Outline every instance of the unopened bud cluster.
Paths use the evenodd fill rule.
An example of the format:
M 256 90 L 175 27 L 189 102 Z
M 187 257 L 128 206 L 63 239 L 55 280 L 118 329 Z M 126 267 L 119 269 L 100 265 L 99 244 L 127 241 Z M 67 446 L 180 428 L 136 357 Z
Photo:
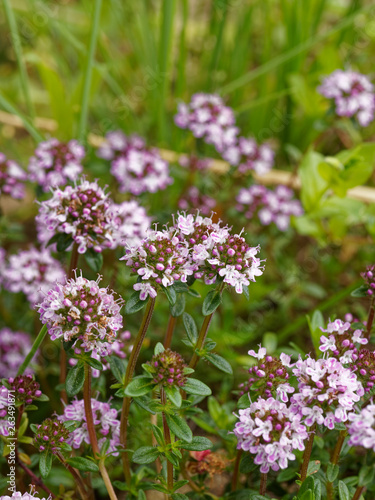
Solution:
M 166 348 L 164 352 L 154 355 L 150 362 L 148 363 L 150 367 L 150 372 L 153 376 L 153 382 L 160 385 L 170 387 L 174 386 L 181 387 L 186 383 L 186 377 L 184 374 L 184 370 L 186 365 L 182 357 L 178 353 Z
M 14 391 L 14 395 L 17 402 L 24 404 L 31 404 L 34 399 L 39 398 L 42 394 L 39 383 L 36 382 L 31 375 L 20 375 L 16 377 L 8 379 L 9 390 Z
M 352 371 L 356 373 L 358 379 L 362 384 L 364 388 L 365 392 L 370 392 L 374 386 L 375 382 L 375 352 L 370 351 L 367 349 L 361 349 L 358 354 L 358 357 L 355 362 L 351 366 Z
M 35 446 L 37 447 L 40 452 L 48 451 L 54 454 L 61 449 L 61 445 L 67 441 L 69 437 L 70 433 L 68 429 L 64 426 L 63 422 L 55 419 L 48 418 L 41 423 L 37 428 L 37 432 L 34 439 Z
M 375 292 L 375 265 L 372 265 L 367 267 L 365 272 L 361 274 L 368 288 L 367 293 L 369 296 L 373 296 Z

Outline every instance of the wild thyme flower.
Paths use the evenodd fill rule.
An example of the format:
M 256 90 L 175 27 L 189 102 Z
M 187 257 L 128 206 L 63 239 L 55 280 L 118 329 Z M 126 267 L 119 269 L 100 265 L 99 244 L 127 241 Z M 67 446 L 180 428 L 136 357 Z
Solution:
M 356 329 L 354 332 L 349 322 L 345 322 L 337 318 L 336 320 L 327 324 L 327 329 L 321 328 L 322 332 L 326 333 L 329 335 L 320 337 L 320 344 L 319 351 L 326 352 L 330 351 L 330 356 L 336 357 L 344 364 L 350 363 L 356 360 L 358 356 L 358 345 L 364 345 L 368 343 L 367 339 L 362 337 L 362 330 Z
M 244 213 L 245 217 L 250 220 L 257 214 L 259 220 L 262 225 L 269 225 L 274 222 L 280 231 L 286 231 L 290 224 L 290 216 L 301 216 L 303 213 L 303 209 L 299 200 L 293 199 L 293 191 L 286 187 L 281 185 L 276 187 L 273 191 L 268 189 L 264 186 L 258 185 L 253 185 L 248 188 L 241 188 L 236 199 L 238 203 L 237 210 Z
M 319 93 L 329 99 L 334 100 L 335 107 L 335 111 L 338 116 L 355 117 L 361 126 L 365 127 L 374 120 L 375 110 L 375 98 L 374 87 L 366 75 L 352 71 L 336 70 L 324 79 L 321 86 L 317 89 Z
M 266 144 L 258 145 L 255 139 L 249 138 L 239 137 L 236 142 L 225 149 L 222 154 L 224 159 L 228 161 L 232 165 L 238 167 L 238 171 L 241 173 L 245 173 L 249 171 L 253 171 L 259 175 L 263 175 L 269 172 L 273 168 L 274 162 L 274 151 Z
M 115 356 L 123 359 L 127 356 L 126 352 L 132 348 L 128 341 L 131 339 L 131 334 L 128 330 L 123 332 L 117 335 L 117 337 L 112 343 L 107 346 L 108 356 Z M 91 353 L 91 357 L 101 362 L 103 366 L 103 371 L 109 370 L 110 366 L 109 361 L 104 357 L 98 354 L 97 350 L 93 350 Z M 92 368 L 92 375 L 94 378 L 98 378 L 102 371 Z M 78 362 L 78 360 L 74 358 L 69 358 L 69 364 L 74 367 Z M 82 353 L 82 349 L 78 347 L 75 347 L 74 351 L 76 355 L 80 355 Z
M 362 408 L 359 413 L 352 413 L 348 416 L 350 423 L 348 427 L 349 439 L 348 444 L 352 446 L 361 446 L 367 449 L 371 449 L 375 451 L 375 404 L 370 404 Z
M 102 356 L 107 354 L 109 345 L 114 342 L 117 332 L 122 328 L 122 318 L 120 311 L 123 302 L 121 298 L 115 299 L 114 295 L 105 288 L 99 288 L 100 277 L 95 281 L 87 279 L 81 276 L 68 280 L 63 284 L 57 283 L 53 289 L 49 290 L 44 299 L 37 307 L 43 324 L 47 324 L 48 332 L 53 340 L 61 338 L 66 342 L 75 341 L 75 345 L 83 348 L 86 352 L 96 350 L 98 354 Z
M 85 253 L 89 247 L 100 253 L 105 248 L 114 248 L 113 234 L 117 229 L 113 222 L 113 215 L 109 209 L 112 203 L 108 196 L 97 183 L 83 179 L 80 184 L 73 186 L 67 186 L 63 191 L 58 188 L 52 191 L 52 198 L 46 201 L 40 202 L 40 206 L 36 221 L 39 226 L 39 232 L 44 227 L 53 234 L 64 233 L 71 236 L 78 245 L 78 253 Z
M 369 392 L 373 389 L 375 382 L 375 352 L 363 348 L 359 350 L 356 357 L 355 362 L 350 365 L 351 370 L 356 373 L 358 380 L 362 383 L 365 392 Z
M 146 237 L 148 229 L 150 228 L 151 218 L 147 216 L 146 210 L 134 200 L 129 201 L 125 201 L 120 204 L 112 204 L 109 208 L 107 213 L 113 225 L 112 239 L 113 241 L 111 247 L 114 248 L 119 246 L 134 247 L 139 246 L 142 240 Z
M 290 356 L 283 353 L 277 358 L 266 354 L 266 349 L 259 346 L 258 354 L 253 350 L 248 351 L 248 354 L 258 360 L 255 366 L 251 367 L 249 370 L 250 377 L 247 382 L 239 385 L 240 396 L 253 390 L 259 395 L 267 398 L 272 396 L 286 403 L 288 402 L 288 394 L 293 393 L 295 389 L 288 383 L 289 375 L 286 368 L 290 366 Z
M 107 134 L 105 141 L 98 150 L 98 156 L 111 161 L 111 172 L 119 184 L 119 192 L 129 192 L 134 195 L 138 195 L 144 192 L 153 192 L 164 189 L 174 181 L 169 175 L 169 170 L 168 163 L 161 158 L 159 152 L 155 149 L 150 149 L 146 148 L 144 140 L 137 136 L 132 136 L 128 137 L 120 131 L 115 131 Z
M 27 175 L 21 167 L 15 162 L 11 160 L 7 160 L 6 156 L 2 153 L 0 153 L 0 195 L 8 195 L 15 199 L 23 199 L 25 195 L 25 189 L 24 184 L 27 179 Z
M 65 278 L 65 273 L 60 262 L 53 258 L 48 249 L 39 250 L 32 247 L 31 248 L 9 256 L 8 263 L 5 268 L 3 276 L 3 287 L 12 293 L 23 292 L 26 296 L 32 306 L 37 302 L 42 299 L 44 293 L 51 288 L 53 284 Z
M 117 417 L 119 412 L 111 407 L 109 403 L 100 402 L 92 397 L 91 404 L 95 429 L 98 439 L 99 448 L 101 448 L 108 439 L 109 443 L 108 453 L 118 456 L 117 447 L 120 443 L 119 437 L 120 427 L 120 422 Z M 79 423 L 78 427 L 70 432 L 70 437 L 65 441 L 75 449 L 79 449 L 83 444 L 91 444 L 86 422 L 86 418 L 83 400 L 74 399 L 71 404 L 66 406 L 63 414 L 57 417 L 60 422 L 64 422 L 73 420 Z
M 7 382 L 9 386 L 9 390 L 14 392 L 14 396 L 17 402 L 24 404 L 31 404 L 34 399 L 39 398 L 42 394 L 39 383 L 37 383 L 31 375 L 19 375 L 14 378 L 8 378 Z
M 50 452 L 54 454 L 60 451 L 62 443 L 64 443 L 68 441 L 70 434 L 69 430 L 66 428 L 62 422 L 56 419 L 48 418 L 42 422 L 42 424 L 37 425 L 37 431 L 34 437 L 34 444 L 37 449 L 41 452 L 46 451 Z
M 293 452 L 296 448 L 301 451 L 305 448 L 304 442 L 308 437 L 307 429 L 301 421 L 301 415 L 292 413 L 286 404 L 272 398 L 264 399 L 260 396 L 257 401 L 251 404 L 247 409 L 239 410 L 239 421 L 235 424 L 234 433 L 238 440 L 237 450 L 238 448 L 256 455 L 254 463 L 261 466 L 260 471 L 267 474 L 270 469 L 275 470 L 288 468 L 288 461 L 296 458 Z
M 0 386 L 0 436 L 9 437 L 11 425 L 10 421 L 7 417 L 8 410 L 7 410 L 9 402 L 8 399 L 8 389 L 4 386 Z
M 335 423 L 347 422 L 348 417 L 348 413 L 354 410 L 354 406 L 364 394 L 364 390 L 361 383 L 351 369 L 346 368 L 335 358 L 328 358 L 315 360 L 309 357 L 305 359 L 300 358 L 295 364 L 292 370 L 298 381 L 298 391 L 292 396 L 291 401 L 293 409 L 296 413 L 301 414 L 305 416 L 305 423 L 310 426 L 316 422 L 330 429 L 334 428 Z
M 172 285 L 176 281 L 180 280 L 186 282 L 187 277 L 193 273 L 192 267 L 189 263 L 188 258 L 188 249 L 186 244 L 181 243 L 175 235 L 173 229 L 166 230 L 161 231 L 157 230 L 149 231 L 148 235 L 138 248 L 128 248 L 125 255 L 121 260 L 125 260 L 126 264 L 131 268 L 132 272 L 137 274 L 141 281 L 133 285 L 134 290 L 139 291 L 141 300 L 145 300 L 149 296 L 153 298 L 157 296 L 157 290 L 162 286 L 167 287 Z
M 27 333 L 13 331 L 6 327 L 1 329 L 0 330 L 0 378 L 16 376 L 18 369 L 31 349 L 32 344 L 31 343 L 30 337 Z M 26 373 L 32 372 L 28 366 Z
M 40 143 L 39 143 L 35 151 L 35 156 L 30 158 L 29 168 L 30 180 L 36 182 L 47 192 L 53 187 L 64 185 L 70 181 L 76 181 L 83 170 L 81 163 L 85 155 L 84 147 L 75 140 L 72 140 L 66 143 L 58 141 L 55 137 Z
M 375 291 L 375 265 L 369 265 L 371 266 L 367 266 L 366 270 L 363 274 L 362 272 L 361 275 L 365 282 L 365 284 L 368 288 L 367 293 L 369 296 L 373 296 Z
M 198 210 L 202 215 L 207 216 L 211 214 L 217 203 L 215 199 L 201 193 L 196 186 L 190 186 L 187 192 L 179 199 L 178 204 L 179 209 L 186 211 L 190 211 L 194 209 Z
M 219 152 L 223 152 L 228 147 L 235 143 L 239 129 L 235 125 L 235 119 L 233 111 L 230 107 L 225 106 L 223 100 L 218 95 L 212 94 L 198 93 L 193 95 L 189 104 L 183 103 L 179 103 L 178 108 L 178 112 L 175 116 L 175 122 L 178 127 L 190 130 L 196 138 L 203 138 L 208 144 L 213 144 Z
M 1 496 L 1 500 L 44 500 L 44 496 L 43 498 L 36 496 L 38 494 L 33 490 L 31 490 L 31 493 L 24 493 L 18 492 L 16 491 L 12 493 L 12 496 L 4 495 L 6 496 Z M 51 500 L 52 496 L 49 496 L 47 500 Z
M 162 352 L 153 356 L 150 362 L 146 363 L 150 366 L 148 371 L 153 375 L 153 382 L 162 386 L 171 387 L 173 386 L 178 387 L 183 387 L 186 382 L 186 377 L 184 374 L 184 370 L 187 366 L 181 356 L 177 353 L 168 348 Z

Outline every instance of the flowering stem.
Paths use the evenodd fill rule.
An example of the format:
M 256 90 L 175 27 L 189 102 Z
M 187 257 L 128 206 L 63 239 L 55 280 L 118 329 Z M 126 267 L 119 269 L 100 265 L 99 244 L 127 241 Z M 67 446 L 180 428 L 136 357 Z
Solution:
M 170 315 L 169 319 L 166 333 L 164 341 L 164 347 L 165 349 L 170 348 L 174 330 L 176 324 L 177 318 L 171 315 Z
M 261 473 L 260 489 L 259 491 L 260 495 L 265 495 L 266 491 L 267 483 L 267 473 Z
M 169 492 L 172 493 L 173 491 L 173 465 L 167 458 L 167 484 Z M 165 412 L 162 412 L 163 427 L 165 442 L 167 446 L 172 444 L 171 443 L 171 437 L 169 428 L 166 419 Z M 161 400 L 161 404 L 164 405 L 166 404 L 166 398 L 164 389 L 162 387 L 160 395 Z
M 107 491 L 111 500 L 117 500 L 117 497 L 113 489 L 112 484 L 105 466 L 104 462 L 104 458 L 100 457 L 100 453 L 95 428 L 92 411 L 91 396 L 91 367 L 85 362 L 84 368 L 85 372 L 84 387 L 84 404 L 86 420 L 87 429 L 89 434 L 90 441 L 93 451 L 95 459 L 99 459 L 99 469 L 103 480 L 107 489 Z
M 37 350 L 43 341 L 45 336 L 47 332 L 47 325 L 43 325 L 37 337 L 34 342 L 30 351 L 21 365 L 17 373 L 17 375 L 22 375 L 34 356 Z
M 371 332 L 372 327 L 374 319 L 374 312 L 375 314 L 374 305 L 374 298 L 371 298 L 371 300 L 369 312 L 367 322 L 366 334 L 365 338 L 369 339 Z
M 64 457 L 60 452 L 56 452 L 57 457 L 63 465 L 70 473 L 73 477 L 77 484 L 77 488 L 82 500 L 89 500 L 89 495 L 86 491 L 82 478 L 79 472 L 66 462 Z
M 363 492 L 365 487 L 363 486 L 358 486 L 356 490 L 352 499 L 353 500 L 359 500 L 359 499 L 361 496 Z
M 239 468 L 243 451 L 244 450 L 240 449 L 237 452 L 236 459 L 235 463 L 234 468 L 231 486 L 231 491 L 233 492 L 237 490 L 238 479 L 239 473 Z
M 212 318 L 214 313 L 208 314 L 210 315 L 205 316 L 198 338 L 197 343 L 195 347 L 195 351 L 189 365 L 190 368 L 195 369 L 196 366 L 199 360 L 199 355 L 195 352 L 200 349 L 201 349 L 204 344 Z
M 339 460 L 339 458 L 344 441 L 347 434 L 347 430 L 343 430 L 341 431 L 340 432 L 339 437 L 332 454 L 331 459 L 331 463 L 335 465 L 337 465 Z M 327 494 L 327 500 L 333 500 L 334 496 L 333 487 L 333 483 L 329 481 L 328 480 L 326 484 Z
M 128 385 L 132 379 L 141 348 L 151 320 L 155 304 L 155 298 L 150 298 L 147 304 L 146 308 L 139 331 L 135 340 L 133 348 L 130 355 L 125 376 L 124 387 Z M 131 479 L 131 473 L 128 452 L 126 451 L 127 443 L 127 429 L 130 409 L 131 397 L 125 396 L 123 400 L 122 412 L 121 413 L 120 436 L 120 443 L 124 450 L 122 453 L 123 468 L 126 481 L 128 485 L 130 485 Z
M 316 423 L 314 423 L 314 424 L 310 429 L 310 435 L 306 445 L 303 457 L 303 462 L 301 468 L 301 476 L 300 478 L 302 482 L 306 479 L 307 475 L 308 465 L 310 460 L 315 434 Z

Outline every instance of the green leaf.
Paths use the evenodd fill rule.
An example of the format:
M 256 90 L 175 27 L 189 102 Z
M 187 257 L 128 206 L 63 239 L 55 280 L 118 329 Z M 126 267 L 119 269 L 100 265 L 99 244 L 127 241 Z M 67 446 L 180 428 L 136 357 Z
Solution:
M 152 424 L 151 426 L 152 428 L 153 433 L 157 442 L 160 446 L 164 446 L 165 444 L 164 436 L 162 430 L 157 426 Z
M 85 260 L 88 265 L 93 271 L 97 273 L 101 270 L 103 263 L 103 256 L 101 252 L 100 253 L 96 252 L 92 248 L 88 248 L 84 255 L 85 259 Z
M 170 305 L 170 312 L 173 317 L 177 317 L 181 316 L 184 312 L 186 303 L 185 295 L 183 293 L 179 293 L 178 295 L 177 293 L 177 299 L 175 304 L 174 305 Z
M 189 378 L 186 382 L 183 388 L 184 391 L 189 394 L 207 396 L 211 395 L 212 391 L 211 390 L 207 385 L 200 381 L 196 379 Z
M 73 241 L 73 240 L 70 234 L 62 233 L 60 233 L 56 239 L 56 248 L 58 252 L 64 252 L 72 245 Z
M 182 398 L 180 392 L 180 391 L 177 387 L 173 386 L 165 388 L 165 392 L 169 400 L 177 407 L 181 407 L 182 402 Z
M 240 472 L 243 474 L 248 474 L 258 468 L 258 464 L 254 464 L 254 457 L 248 453 L 246 453 L 242 455 L 242 456 L 240 464 Z M 283 470 L 281 473 L 284 472 Z
M 202 312 L 204 316 L 206 316 L 212 314 L 217 308 L 221 303 L 222 299 L 222 296 L 220 291 L 216 290 L 211 290 L 207 295 L 204 300 L 202 307 Z
M 157 355 L 162 353 L 166 350 L 165 349 L 162 343 L 160 342 L 158 342 L 155 347 L 154 350 L 154 355 Z
M 175 289 L 171 286 L 167 287 L 163 287 L 163 289 L 171 306 L 173 306 L 176 304 L 177 296 Z
M 351 292 L 351 296 L 360 298 L 364 297 L 368 297 L 368 286 L 366 285 L 361 285 L 360 287 Z
M 86 359 L 85 357 L 85 362 L 91 366 L 94 369 L 101 371 L 103 370 L 103 366 L 101 362 L 100 361 L 96 359 L 91 357 L 87 357 Z
M 185 283 L 180 282 L 182 281 L 176 281 L 172 286 L 176 292 L 177 293 L 188 293 L 189 289 L 188 285 Z
M 132 459 L 133 462 L 140 464 L 148 464 L 154 462 L 158 457 L 160 453 L 156 447 L 145 446 L 138 448 L 134 453 Z
M 306 493 L 308 492 L 313 493 L 315 484 L 314 479 L 312 476 L 308 476 L 302 484 L 299 490 L 298 495 L 298 499 L 303 498 Z M 309 495 L 307 495 L 306 499 L 310 499 Z M 311 499 L 313 500 L 313 496 Z
M 150 404 L 154 401 L 150 398 L 146 396 L 142 396 L 134 399 L 134 402 L 140 407 L 146 411 L 154 415 L 155 413 L 155 411 L 151 408 Z
M 321 198 L 328 188 L 328 182 L 322 178 L 318 169 L 319 164 L 324 160 L 323 155 L 312 150 L 309 150 L 302 160 L 298 170 L 299 176 L 301 180 L 301 201 L 307 214 L 315 209 L 318 205 Z
M 319 471 L 321 466 L 321 462 L 318 460 L 314 460 L 309 462 L 307 472 L 307 476 L 313 475 Z
M 330 462 L 327 467 L 327 471 L 326 476 L 327 474 L 327 480 L 330 482 L 334 482 L 338 475 L 339 471 L 339 466 Z
M 237 408 L 240 409 L 244 409 L 249 408 L 250 404 L 249 394 L 248 393 L 244 393 L 239 399 L 237 403 Z
M 224 358 L 217 354 L 213 353 L 207 353 L 203 358 L 207 360 L 220 370 L 224 372 L 224 373 L 233 374 L 233 371 L 231 366 L 228 361 L 227 362 Z
M 138 493 L 137 500 L 147 500 L 147 498 L 145 492 L 143 490 L 139 490 Z
M 140 300 L 139 296 L 140 292 L 136 291 L 132 293 L 132 294 L 125 304 L 124 310 L 124 314 L 129 315 L 139 311 L 144 307 L 147 302 L 147 300 Z
M 52 466 L 52 454 L 48 452 L 43 452 L 40 456 L 39 465 L 39 469 L 42 477 L 45 478 L 49 476 Z
M 176 414 L 166 414 L 166 420 L 169 428 L 175 436 L 184 441 L 191 443 L 193 438 L 192 432 L 190 428 L 184 419 Z
M 186 450 L 193 451 L 204 451 L 212 448 L 213 444 L 210 439 L 200 436 L 196 436 L 192 439 L 191 443 L 184 443 L 181 447 Z
M 82 362 L 78 362 L 76 366 L 72 367 L 68 372 L 65 385 L 66 391 L 68 396 L 71 397 L 79 393 L 82 388 L 84 384 L 85 373 L 84 372 L 84 365 Z
M 374 481 L 374 474 L 375 470 L 374 465 L 369 466 L 365 465 L 360 469 L 360 470 L 358 478 L 358 482 L 359 486 L 367 486 L 373 483 Z
M 351 500 L 351 498 L 348 487 L 347 486 L 344 482 L 340 480 L 338 484 L 338 488 L 339 496 L 340 500 Z
M 192 316 L 187 313 L 183 313 L 183 321 L 187 336 L 191 344 L 191 345 L 195 346 L 197 342 L 198 336 L 198 330 L 195 321 Z
M 125 377 L 126 370 L 125 365 L 122 359 L 121 359 L 116 356 L 109 356 L 108 358 L 110 366 L 112 373 L 114 376 L 119 382 L 123 382 Z
M 188 498 L 185 494 L 179 493 L 173 493 L 171 496 L 172 500 L 189 500 L 189 496 Z
M 315 310 L 311 318 L 308 315 L 306 316 L 308 324 L 310 330 L 310 334 L 314 345 L 315 350 L 317 354 L 322 353 L 319 351 L 320 341 L 320 337 L 325 335 L 319 327 L 324 327 L 324 318 L 322 314 L 319 310 Z
M 73 467 L 79 470 L 86 472 L 98 472 L 99 468 L 97 464 L 93 462 L 93 461 L 83 457 L 71 457 L 66 460 L 67 463 Z
M 149 377 L 144 376 L 140 376 L 134 378 L 127 386 L 125 389 L 125 395 L 132 397 L 136 397 L 143 396 L 147 394 L 152 390 L 155 385 Z

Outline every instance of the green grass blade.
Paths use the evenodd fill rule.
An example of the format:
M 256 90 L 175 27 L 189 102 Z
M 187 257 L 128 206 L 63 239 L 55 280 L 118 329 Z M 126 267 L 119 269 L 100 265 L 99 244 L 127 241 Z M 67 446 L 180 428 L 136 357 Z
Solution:
M 44 339 L 47 333 L 47 325 L 43 325 L 37 337 L 34 342 L 30 351 L 23 362 L 19 369 L 17 373 L 17 375 L 22 375 L 28 366 Z
M 102 0 L 95 0 L 92 25 L 89 46 L 85 71 L 82 98 L 80 119 L 78 136 L 81 141 L 85 139 L 88 117 L 88 111 L 93 67 L 99 28 L 100 15 L 102 3 Z
M 310 49 L 320 42 L 348 27 L 352 24 L 359 15 L 369 10 L 372 7 L 368 5 L 352 14 L 332 28 L 324 33 L 317 34 L 316 36 L 310 38 L 304 42 L 269 61 L 254 70 L 250 71 L 241 77 L 226 85 L 217 91 L 222 94 L 227 94 L 249 83 L 259 77 L 271 71 L 294 58 L 296 56 Z
M 271 101 L 276 100 L 292 93 L 292 88 L 287 88 L 267 95 L 257 99 L 255 99 L 249 102 L 245 103 L 237 108 L 233 109 L 236 114 L 239 114 L 250 109 L 252 109 L 264 104 L 266 104 Z
M 23 59 L 21 42 L 14 13 L 9 0 L 3 0 L 3 2 L 5 13 L 9 27 L 12 40 L 13 47 L 15 52 L 17 63 L 19 70 L 20 81 L 26 104 L 29 116 L 34 118 L 35 114 L 34 107 L 31 98 L 28 77 L 25 64 Z
M 44 137 L 40 133 L 29 120 L 10 103 L 4 96 L 0 94 L 0 107 L 7 112 L 19 117 L 23 122 L 25 128 L 35 140 L 36 142 L 40 142 L 44 140 Z
M 216 33 L 216 41 L 215 46 L 213 51 L 208 74 L 208 87 L 211 88 L 215 77 L 215 72 L 217 68 L 218 62 L 222 47 L 224 29 L 226 24 L 228 7 L 226 2 L 220 10 L 219 8 L 219 17 L 220 17 Z

